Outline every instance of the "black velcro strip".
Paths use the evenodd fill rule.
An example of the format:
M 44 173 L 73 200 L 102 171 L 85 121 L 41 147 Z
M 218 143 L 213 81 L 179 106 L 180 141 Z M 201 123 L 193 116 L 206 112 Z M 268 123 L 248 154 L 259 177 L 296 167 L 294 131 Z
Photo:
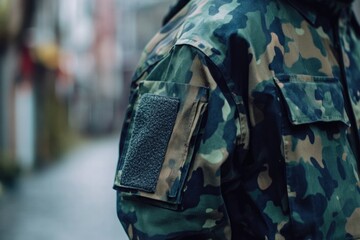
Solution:
M 166 152 L 167 147 L 175 122 L 179 105 L 179 100 L 175 98 L 150 94 L 147 93 L 142 96 L 134 118 L 134 126 L 126 154 L 122 171 L 120 182 L 124 187 L 128 187 L 148 192 L 155 192 L 156 186 Z

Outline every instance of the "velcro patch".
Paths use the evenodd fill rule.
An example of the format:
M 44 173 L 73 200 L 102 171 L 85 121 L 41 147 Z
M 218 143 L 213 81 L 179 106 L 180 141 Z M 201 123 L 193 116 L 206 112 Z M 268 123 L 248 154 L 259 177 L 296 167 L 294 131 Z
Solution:
M 120 180 L 122 186 L 153 193 L 155 190 L 166 152 L 167 146 L 174 127 L 180 102 L 179 99 L 146 93 L 142 96 L 137 110 L 135 114 L 133 130 L 129 143 L 125 158 Z

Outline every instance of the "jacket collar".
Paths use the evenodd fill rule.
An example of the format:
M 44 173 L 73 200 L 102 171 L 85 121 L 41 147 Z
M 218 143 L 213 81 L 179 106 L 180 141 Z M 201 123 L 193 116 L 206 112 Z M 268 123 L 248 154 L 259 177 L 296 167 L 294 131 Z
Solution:
M 302 14 L 311 24 L 315 25 L 317 22 L 320 15 L 327 16 L 332 20 L 340 17 L 342 14 L 350 16 L 351 9 L 351 5 L 354 0 L 287 0 L 290 4 Z M 164 25 L 179 11 L 191 0 L 178 0 L 170 9 L 170 10 L 163 20 Z M 359 24 L 359 22 L 356 23 Z
M 327 17 L 331 20 L 336 19 L 345 15 L 350 15 L 351 7 L 353 0 L 288 0 L 289 3 L 294 7 L 310 22 L 314 25 L 317 21 L 320 16 Z
M 169 22 L 171 18 L 175 15 L 186 5 L 191 1 L 189 0 L 178 0 L 170 9 L 166 16 L 164 17 L 163 21 L 163 25 L 164 25 L 168 22 Z

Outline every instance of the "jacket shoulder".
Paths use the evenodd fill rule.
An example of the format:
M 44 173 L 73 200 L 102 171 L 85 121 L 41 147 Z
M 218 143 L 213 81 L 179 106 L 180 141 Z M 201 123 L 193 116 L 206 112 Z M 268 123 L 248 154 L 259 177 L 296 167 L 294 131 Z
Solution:
M 230 0 L 196 0 L 191 1 L 176 14 L 155 36 L 146 47 L 141 60 L 137 75 L 140 75 L 142 71 L 158 61 L 168 54 L 175 45 L 189 45 L 196 48 L 201 51 L 213 61 L 217 65 L 221 65 L 225 59 L 233 38 L 240 38 L 247 42 L 246 47 L 256 38 L 259 39 L 264 32 L 269 31 L 270 25 L 273 24 L 274 18 L 280 7 L 278 0 L 240 0 L 236 1 Z

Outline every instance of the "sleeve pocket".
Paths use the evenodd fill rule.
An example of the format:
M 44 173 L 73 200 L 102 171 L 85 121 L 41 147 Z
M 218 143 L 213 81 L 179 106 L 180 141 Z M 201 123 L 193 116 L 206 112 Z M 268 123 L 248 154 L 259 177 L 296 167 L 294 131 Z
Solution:
M 175 208 L 181 203 L 181 193 L 190 166 L 195 144 L 199 131 L 201 120 L 207 105 L 208 89 L 204 87 L 177 83 L 146 80 L 139 85 L 138 96 L 134 101 L 130 122 L 122 135 L 125 139 L 120 156 L 115 182 L 115 186 L 124 197 L 140 197 L 151 201 L 155 204 L 160 204 L 166 207 Z

